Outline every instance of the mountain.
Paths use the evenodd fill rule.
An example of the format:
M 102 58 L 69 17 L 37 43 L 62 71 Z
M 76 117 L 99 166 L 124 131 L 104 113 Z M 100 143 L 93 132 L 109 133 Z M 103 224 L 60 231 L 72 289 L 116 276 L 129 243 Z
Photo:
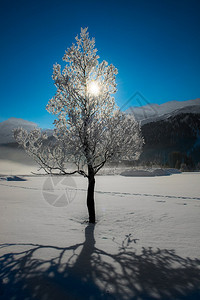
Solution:
M 142 133 L 145 141 L 143 152 L 140 159 L 143 163 L 154 162 L 165 165 L 166 164 L 171 167 L 179 167 L 182 163 L 187 165 L 189 169 L 200 163 L 200 107 L 190 106 L 192 107 L 184 108 L 180 109 L 160 117 L 150 123 L 146 123 L 141 126 Z
M 15 163 L 19 163 L 27 165 L 35 165 L 35 163 L 16 142 L 14 139 L 13 134 L 13 129 L 21 127 L 29 131 L 39 127 L 38 126 L 37 124 L 32 122 L 17 118 L 9 118 L 8 120 L 1 122 L 0 123 L 0 162 L 1 160 L 0 166 L 2 163 L 2 161 L 11 161 Z M 46 132 L 48 136 L 52 136 L 53 132 L 51 129 L 47 129 L 43 130 L 44 129 L 41 130 Z
M 143 148 L 143 152 L 140 158 L 139 164 L 144 164 L 146 165 L 154 163 L 161 165 L 167 165 L 171 167 L 179 167 L 184 164 L 186 165 L 186 169 L 192 169 L 199 164 L 200 166 L 200 98 L 197 99 L 179 102 L 177 101 L 171 101 L 160 105 L 156 104 L 151 104 L 140 107 L 130 107 L 126 112 L 135 116 L 136 120 L 140 122 L 141 126 L 142 134 L 146 143 Z
M 38 128 L 37 124 L 32 122 L 17 118 L 9 118 L 8 120 L 1 122 L 0 123 L 0 144 L 16 143 L 13 137 L 13 130 L 16 128 L 21 127 L 29 131 L 33 130 L 34 128 Z
M 27 130 L 28 132 L 36 128 L 39 128 L 37 124 L 33 122 L 28 121 L 20 118 L 14 118 L 12 117 L 5 121 L 1 122 L 0 123 L 0 145 L 5 144 L 5 145 L 7 144 L 16 143 L 13 136 L 13 130 L 21 127 Z M 41 130 L 46 132 L 48 136 L 51 136 L 53 134 L 53 130 L 51 129 L 41 129 Z
M 182 163 L 186 165 L 188 169 L 198 165 L 200 165 L 200 98 L 183 102 L 171 101 L 160 105 L 155 104 L 129 109 L 128 113 L 133 113 L 137 120 L 141 122 L 141 128 L 145 143 L 141 157 L 138 163 L 146 165 L 154 163 L 162 165 L 167 165 L 171 167 L 179 167 Z M 5 159 L 8 154 L 8 150 L 12 152 L 8 159 L 13 159 L 13 151 L 18 147 L 13 138 L 12 129 L 19 127 L 23 127 L 29 131 L 37 127 L 37 124 L 21 119 L 11 118 L 6 121 L 0 123 L 0 159 Z M 49 129 L 46 131 L 51 141 L 53 131 Z M 9 150 L 12 146 L 13 150 Z
M 165 119 L 175 114 L 178 114 L 183 112 L 188 113 L 195 113 L 200 111 L 200 98 L 198 98 L 194 100 L 182 101 L 171 101 L 158 105 L 160 104 L 149 104 L 144 106 L 138 107 L 131 107 L 125 112 L 134 114 L 136 120 L 141 122 L 141 125 L 148 123 L 157 121 L 163 119 Z

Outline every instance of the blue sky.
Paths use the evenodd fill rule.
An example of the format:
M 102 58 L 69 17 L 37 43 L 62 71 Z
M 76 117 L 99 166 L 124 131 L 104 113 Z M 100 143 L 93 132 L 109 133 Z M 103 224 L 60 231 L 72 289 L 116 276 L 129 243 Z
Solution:
M 122 0 L 93 1 L 87 0 L 82 1 L 20 0 L 1 0 L 0 25 L 1 35 L 0 62 L 1 66 L 0 79 L 1 98 L 0 121 L 13 117 L 26 119 L 37 123 L 42 127 L 51 127 L 54 117 L 44 110 L 46 105 L 55 92 L 52 77 L 52 67 L 55 62 L 62 63 L 62 58 L 66 49 L 75 41 L 75 36 L 80 32 L 80 27 L 87 27 L 91 37 L 95 37 L 100 60 L 106 60 L 116 66 L 119 72 L 117 76 L 118 89 L 116 100 L 120 107 L 138 90 L 150 103 L 161 103 L 173 100 L 183 101 L 200 97 L 200 1 L 188 0 L 173 1 L 169 0 Z M 138 105 L 137 100 L 133 99 L 129 105 Z

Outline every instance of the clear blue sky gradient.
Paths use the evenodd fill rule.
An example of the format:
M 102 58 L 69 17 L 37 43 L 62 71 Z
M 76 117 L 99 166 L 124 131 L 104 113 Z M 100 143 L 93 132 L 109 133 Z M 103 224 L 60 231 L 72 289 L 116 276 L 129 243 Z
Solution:
M 55 92 L 55 88 L 51 77 L 53 64 L 56 62 L 61 63 L 65 50 L 75 42 L 75 36 L 80 33 L 80 27 L 88 27 L 90 36 L 95 38 L 100 60 L 106 60 L 116 66 L 119 72 L 117 76 L 118 90 L 115 98 L 120 107 L 137 91 L 141 92 L 144 97 L 151 103 L 161 103 L 173 100 L 183 101 L 200 97 L 200 1 L 188 0 L 173 1 L 169 0 L 117 0 L 98 1 L 82 0 L 78 1 L 46 0 L 1 0 L 0 17 L 1 43 L 0 66 L 1 64 L 0 81 L 1 96 L 0 122 L 12 116 L 36 122 L 42 127 L 51 127 L 54 117 L 44 110 L 46 105 Z M 137 101 L 133 99 L 130 105 L 138 105 Z

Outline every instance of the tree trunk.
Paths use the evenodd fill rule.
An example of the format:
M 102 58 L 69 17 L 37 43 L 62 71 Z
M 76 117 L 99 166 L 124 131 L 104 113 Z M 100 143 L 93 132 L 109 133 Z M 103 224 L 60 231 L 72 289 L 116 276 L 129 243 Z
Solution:
M 90 165 L 88 165 L 88 184 L 87 201 L 87 205 L 89 216 L 89 223 L 95 223 L 95 211 L 94 196 L 95 178 L 94 174 L 94 170 L 92 166 Z

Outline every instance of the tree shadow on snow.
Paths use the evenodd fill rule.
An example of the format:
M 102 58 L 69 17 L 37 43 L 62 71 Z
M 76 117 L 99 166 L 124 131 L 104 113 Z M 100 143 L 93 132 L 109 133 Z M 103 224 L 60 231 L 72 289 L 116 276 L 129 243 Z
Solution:
M 33 244 L 1 244 L 0 248 L 8 252 L 0 257 L 0 299 L 24 300 L 35 299 L 41 300 L 80 299 L 94 300 L 103 299 L 143 299 L 147 300 L 156 299 L 200 299 L 200 260 L 180 257 L 172 250 L 154 250 L 150 248 L 143 248 L 141 254 L 136 254 L 131 245 L 137 240 L 132 240 L 130 235 L 127 235 L 118 250 L 116 254 L 106 252 L 106 251 L 95 247 L 94 229 L 95 225 L 88 225 L 85 229 L 85 242 L 63 248 L 54 246 Z M 47 254 L 50 258 L 44 260 L 37 258 L 42 252 Z M 14 247 L 28 250 L 9 252 Z

